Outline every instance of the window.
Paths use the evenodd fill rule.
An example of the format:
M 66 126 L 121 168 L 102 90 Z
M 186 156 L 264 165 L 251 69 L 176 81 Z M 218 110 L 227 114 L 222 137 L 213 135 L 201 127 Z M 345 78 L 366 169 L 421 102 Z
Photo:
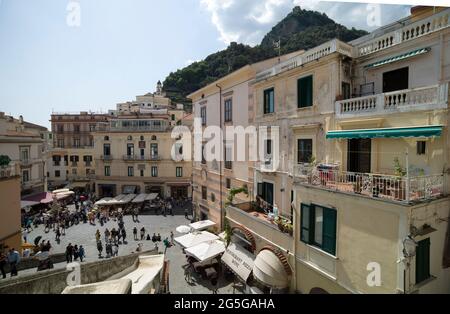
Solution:
M 104 156 L 111 156 L 111 148 L 110 144 L 104 144 Z
M 60 170 L 56 170 L 55 173 L 55 177 L 59 178 L 60 176 L 61 178 L 61 174 Z
M 29 182 L 30 178 L 29 176 L 29 172 L 28 170 L 24 170 L 22 173 L 22 182 L 25 183 Z
M 232 169 L 232 163 L 233 165 L 232 158 L 232 147 L 229 147 L 229 146 L 225 148 L 225 162 L 224 164 L 226 169 Z
M 417 144 L 417 155 L 425 155 L 426 153 L 426 141 L 418 141 Z
M 73 143 L 74 143 L 74 147 L 77 148 L 79 148 L 81 146 L 80 141 L 80 139 L 78 138 L 74 138 Z
M 140 171 L 140 176 L 143 177 L 144 177 L 144 171 L 142 168 Z
M 215 199 L 215 194 L 213 193 L 211 193 L 211 201 L 214 202 L 215 202 L 216 198 Z
M 111 170 L 110 166 L 105 166 L 104 169 L 105 176 L 107 177 L 111 176 Z
M 76 176 L 77 174 L 77 169 L 75 168 L 73 169 L 72 170 L 72 175 Z
M 181 167 L 176 167 L 176 177 L 182 177 L 183 175 L 183 168 Z
M 150 148 L 151 152 L 151 158 L 154 159 L 158 157 L 158 144 L 152 143 Z
M 134 175 L 134 167 L 129 166 L 128 169 L 128 177 L 133 177 Z
M 80 125 L 74 125 L 74 133 L 80 133 Z
M 307 244 L 315 246 L 332 255 L 336 255 L 336 238 L 337 214 L 336 210 L 314 205 L 301 204 L 301 236 L 300 234 L 301 241 Z
M 61 158 L 61 156 L 53 156 L 54 167 L 55 166 L 60 166 Z
M 94 132 L 96 129 L 96 125 L 94 124 L 90 124 L 89 126 L 89 130 L 90 132 Z
M 60 133 L 64 132 L 64 125 L 57 125 L 57 132 Z
M 416 254 L 416 285 L 430 278 L 431 277 L 430 272 L 430 237 L 419 242 L 417 247 Z
M 134 144 L 127 144 L 127 156 L 130 157 L 134 156 Z
M 231 122 L 232 120 L 232 99 L 226 99 L 224 105 L 224 114 L 225 122 Z
M 174 121 L 175 121 L 176 117 L 175 114 L 172 114 L 171 116 L 171 120 Z
M 49 140 L 50 138 L 50 141 L 53 137 L 51 133 L 48 135 Z
M 409 67 L 399 69 L 383 73 L 383 93 L 386 93 L 395 91 L 400 90 L 404 90 L 409 88 Z
M 93 157 L 89 155 L 87 155 L 83 157 L 84 163 L 85 161 L 85 166 L 88 167 L 90 167 L 92 163 L 93 159 Z
M 29 148 L 27 147 L 21 147 L 20 150 L 20 160 L 23 162 L 28 162 L 30 156 L 29 152 Z
M 104 139 L 104 141 L 109 141 L 109 139 L 110 141 L 109 136 L 105 136 Z
M 312 139 L 298 139 L 297 148 L 297 153 L 298 163 L 307 163 L 311 162 L 312 156 L 312 149 L 313 143 Z
M 157 138 L 154 134 L 151 138 L 152 141 L 156 141 L 157 139 Z
M 226 187 L 227 189 L 231 189 L 231 179 L 227 178 L 226 181 Z
M 207 188 L 206 186 L 202 186 L 202 198 L 203 200 L 207 200 Z
M 200 163 L 205 164 L 207 163 L 206 160 L 205 144 L 202 144 L 202 162 Z
M 264 114 L 274 113 L 274 88 L 271 88 L 264 91 Z
M 343 100 L 346 100 L 351 98 L 351 88 L 350 84 L 346 82 L 342 82 L 342 96 Z
M 129 141 L 132 141 L 133 139 L 133 137 L 131 135 L 127 137 L 128 142 Z
M 313 103 L 313 76 L 307 76 L 309 77 L 305 77 L 298 80 L 298 108 L 312 107 Z
M 57 144 L 58 148 L 64 148 L 65 144 L 64 146 L 64 139 L 58 139 Z
M 151 169 L 151 176 L 154 177 L 158 177 L 158 167 L 156 166 L 152 166 Z
M 140 141 L 144 141 L 144 136 L 140 136 Z
M 207 118 L 206 113 L 207 115 L 206 108 L 207 107 L 201 107 L 200 111 L 202 123 L 203 126 L 205 126 L 207 122 Z
M 274 203 L 274 186 L 272 183 L 264 182 L 262 183 L 258 183 L 257 190 L 257 195 L 261 198 L 266 202 L 271 205 L 275 204 Z

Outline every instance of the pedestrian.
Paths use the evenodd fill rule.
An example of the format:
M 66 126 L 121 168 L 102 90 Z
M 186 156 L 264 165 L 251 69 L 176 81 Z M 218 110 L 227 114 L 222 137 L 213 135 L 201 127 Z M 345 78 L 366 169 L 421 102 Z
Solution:
M 117 241 L 116 237 L 117 238 L 118 233 L 114 227 L 111 231 L 111 237 L 112 241 L 116 242 Z
M 161 237 L 160 233 L 158 233 L 157 238 L 157 242 L 161 242 L 162 241 L 162 237 Z
M 9 251 L 7 258 L 8 261 L 10 266 L 11 277 L 17 276 L 18 275 L 17 266 L 19 264 L 20 260 L 20 254 L 13 248 L 12 247 Z
M 171 231 L 170 233 L 171 245 L 174 246 L 175 245 L 174 242 L 174 233 Z
M 81 245 L 80 245 L 78 253 L 79 259 L 80 257 L 80 262 L 83 262 L 83 260 L 85 256 L 85 251 L 83 246 Z
M 123 242 L 123 244 L 126 244 L 126 236 L 127 236 L 125 228 L 122 228 L 121 230 Z
M 155 243 L 157 242 L 157 237 L 155 233 L 154 233 L 152 237 L 152 242 Z
M 135 226 L 133 230 L 134 240 L 137 241 L 138 241 L 138 239 L 137 235 L 138 231 L 136 227 Z
M 211 279 L 211 284 L 213 288 L 213 294 L 218 294 L 218 289 L 217 284 L 218 286 L 218 281 L 217 277 L 215 277 Z
M 139 212 L 138 208 L 135 208 L 134 211 L 135 218 L 137 223 L 139 223 L 139 217 L 138 219 Z
M 102 258 L 103 245 L 102 244 L 101 240 L 97 241 L 97 249 L 99 253 L 98 257 L 101 258 Z
M 142 227 L 140 231 L 140 235 L 141 241 L 143 241 L 145 237 L 145 231 L 146 233 L 145 227 Z
M 113 243 L 112 250 L 112 255 L 113 257 L 117 257 L 118 255 L 119 247 L 117 243 L 115 243 L 114 245 Z
M 97 242 L 99 242 L 101 237 L 100 233 L 101 232 L 97 229 L 95 236 Z
M 60 241 L 61 233 L 59 225 L 58 224 L 56 231 L 56 236 L 55 240 L 58 244 Z
M 74 248 L 70 242 L 66 248 L 66 258 L 67 264 L 72 263 L 73 261 Z
M 112 255 L 112 241 L 108 241 L 110 242 L 107 242 L 105 246 L 106 258 L 110 258 Z
M 43 251 L 50 252 L 50 251 L 52 247 L 50 242 L 49 239 L 45 245 L 44 244 Z
M 7 257 L 2 250 L 0 253 L 0 269 L 2 276 L 3 279 L 7 278 L 6 277 L 6 273 L 4 269 L 5 266 L 7 261 Z
M 188 221 L 189 217 L 189 213 L 187 207 L 184 211 L 185 216 L 185 220 L 186 218 Z
M 107 227 L 104 233 L 105 238 L 105 242 L 107 242 L 109 239 L 111 234 L 108 228 Z
M 77 261 L 79 257 L 79 250 L 78 245 L 75 245 L 73 249 L 73 255 L 74 261 Z
M 23 238 L 24 242 L 24 243 L 28 243 L 27 238 L 29 233 L 28 229 L 25 228 L 22 233 Z

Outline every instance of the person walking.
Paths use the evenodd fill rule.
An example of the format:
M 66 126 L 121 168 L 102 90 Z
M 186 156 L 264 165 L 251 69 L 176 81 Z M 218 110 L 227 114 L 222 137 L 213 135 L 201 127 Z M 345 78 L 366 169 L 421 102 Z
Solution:
M 20 255 L 13 247 L 9 252 L 7 256 L 7 259 L 10 266 L 11 277 L 18 276 L 17 264 L 18 265 L 20 261 Z
M 135 218 L 137 223 L 139 223 L 139 217 L 138 219 L 139 212 L 138 208 L 135 208 L 134 211 Z
M 189 217 L 189 213 L 187 207 L 184 211 L 185 216 L 185 220 L 186 218 L 188 221 Z
M 27 238 L 29 234 L 29 232 L 27 228 L 26 228 L 22 231 L 22 235 L 23 237 L 24 243 L 28 243 Z
M 74 248 L 70 242 L 66 248 L 66 258 L 67 264 L 71 263 L 73 262 L 73 258 Z
M 97 241 L 97 249 L 99 253 L 98 257 L 101 258 L 102 258 L 103 245 L 102 244 L 101 240 Z
M 107 227 L 104 233 L 105 239 L 105 241 L 106 243 L 109 239 L 111 235 L 111 233 Z
M 0 252 L 0 269 L 2 276 L 3 279 L 7 278 L 6 277 L 6 273 L 4 269 L 4 268 L 6 265 L 7 260 L 7 256 L 2 252 Z
M 170 234 L 170 238 L 171 242 L 170 242 L 172 246 L 176 245 L 174 243 L 174 234 L 171 230 Z
M 134 240 L 137 241 L 138 241 L 138 239 L 137 235 L 138 231 L 136 227 L 135 226 L 133 230 Z
M 83 262 L 83 260 L 85 257 L 85 251 L 83 246 L 81 244 L 78 251 L 78 255 L 80 259 L 80 262 Z
M 113 243 L 112 250 L 112 257 L 117 257 L 118 255 L 119 247 L 117 243 L 115 243 L 114 245 Z
M 58 225 L 56 229 L 56 236 L 55 240 L 58 244 L 60 241 L 61 233 L 59 225 Z
M 145 237 L 145 231 L 146 233 L 145 227 L 142 227 L 140 231 L 140 235 L 141 241 L 143 241 Z
M 98 228 L 95 234 L 96 241 L 99 242 L 101 237 L 100 230 L 99 232 Z
M 123 244 L 126 244 L 126 236 L 127 236 L 125 228 L 122 228 L 121 231 Z
M 79 257 L 79 250 L 78 245 L 75 245 L 73 249 L 73 257 L 74 261 L 77 261 Z

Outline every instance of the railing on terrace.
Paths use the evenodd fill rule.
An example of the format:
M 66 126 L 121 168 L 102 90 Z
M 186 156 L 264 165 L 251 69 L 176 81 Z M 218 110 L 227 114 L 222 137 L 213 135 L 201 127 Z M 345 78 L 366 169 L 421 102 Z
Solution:
M 401 43 L 412 40 L 447 27 L 450 25 L 449 16 L 450 18 L 450 9 L 447 9 L 439 13 L 429 17 L 410 24 L 391 32 L 385 34 L 356 46 L 355 51 L 356 57 L 359 57 L 371 54 L 388 48 Z
M 326 56 L 335 52 L 341 53 L 350 57 L 352 56 L 352 46 L 338 40 L 339 39 L 334 39 L 312 49 L 307 51 L 300 55 L 296 57 L 292 58 L 273 67 L 272 68 L 259 73 L 256 76 L 256 82 L 263 80 L 298 67 L 310 62 L 314 61 Z
M 98 125 L 96 129 L 97 131 L 106 132 L 165 132 L 170 129 L 170 125 L 163 125 L 141 126 L 114 126 L 101 124 L 99 125 Z
M 300 165 L 294 168 L 294 176 L 299 183 L 318 187 L 329 190 L 352 194 L 364 195 L 372 198 L 383 199 L 401 203 L 413 203 L 434 199 L 444 195 L 444 174 L 417 176 L 411 177 L 369 173 L 360 173 L 336 170 L 320 170 L 315 167 L 307 167 Z
M 111 155 L 102 155 L 101 154 L 100 159 L 106 161 L 111 161 L 113 160 L 113 156 Z
M 132 155 L 124 155 L 123 158 L 126 161 L 160 161 L 162 157 L 158 156 L 150 156 Z
M 7 166 L 0 166 L 0 178 L 8 178 L 13 177 L 19 175 L 20 172 L 15 164 L 11 164 Z
M 446 84 L 429 86 L 380 94 L 356 98 L 354 98 L 336 102 L 336 114 L 339 116 L 344 116 L 371 114 L 384 114 L 395 111 L 404 111 L 422 109 L 433 109 L 446 108 L 448 100 L 448 83 Z

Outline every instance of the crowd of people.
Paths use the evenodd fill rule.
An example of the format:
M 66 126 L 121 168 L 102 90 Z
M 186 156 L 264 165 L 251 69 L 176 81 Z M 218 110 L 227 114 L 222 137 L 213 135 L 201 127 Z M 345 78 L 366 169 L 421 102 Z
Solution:
M 124 221 L 124 214 L 130 214 L 135 227 L 129 229 L 133 234 L 133 240 L 139 242 L 134 252 L 143 251 L 145 241 L 151 241 L 156 249 L 161 242 L 167 248 L 174 245 L 174 235 L 171 231 L 169 236 L 163 237 L 157 232 L 151 233 L 143 226 L 138 227 L 140 211 L 153 212 L 158 215 L 174 215 L 174 208 L 186 206 L 189 202 L 188 198 L 177 199 L 170 198 L 164 199 L 158 198 L 151 203 L 147 202 L 142 204 L 129 204 L 121 208 L 115 207 L 109 207 L 97 208 L 94 204 L 96 200 L 94 195 L 87 195 L 75 194 L 72 200 L 66 203 L 57 203 L 33 212 L 24 212 L 22 216 L 22 232 L 23 242 L 27 244 L 34 243 L 30 248 L 23 249 L 21 254 L 16 250 L 0 251 L 0 270 L 3 278 L 6 278 L 5 267 L 9 265 L 11 276 L 18 276 L 17 266 L 23 258 L 33 258 L 39 261 L 38 271 L 49 269 L 53 268 L 50 252 L 52 248 L 51 239 L 53 234 L 55 242 L 59 245 L 67 230 L 79 224 L 89 224 L 93 226 L 104 226 L 111 221 L 117 222 L 117 226 L 111 229 L 106 228 L 101 232 L 99 228 L 95 233 L 95 239 L 99 258 L 109 258 L 118 256 L 120 246 L 128 244 L 127 239 L 127 233 Z M 80 244 L 69 243 L 65 249 L 66 262 L 71 263 L 75 261 L 83 262 L 86 257 L 85 247 Z M 44 234 L 34 239 L 29 239 L 32 232 L 40 226 L 44 226 Z M 187 219 L 189 213 L 187 208 L 184 213 Z

